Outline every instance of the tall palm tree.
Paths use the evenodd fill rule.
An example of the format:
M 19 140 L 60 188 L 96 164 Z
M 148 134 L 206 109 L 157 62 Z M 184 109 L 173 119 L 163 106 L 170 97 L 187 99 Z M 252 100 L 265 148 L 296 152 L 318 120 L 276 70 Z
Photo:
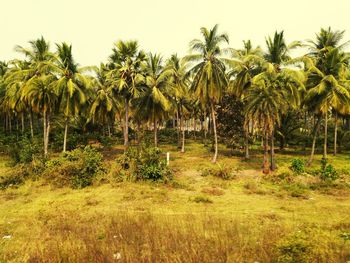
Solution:
M 264 156 L 263 169 L 264 173 L 269 173 L 270 169 L 274 170 L 273 133 L 276 124 L 279 125 L 282 114 L 292 107 L 297 107 L 300 103 L 300 90 L 304 88 L 304 76 L 302 72 L 286 68 L 276 71 L 276 66 L 271 63 L 265 63 L 264 69 L 252 79 L 252 84 L 245 99 L 245 103 L 247 104 L 245 111 L 245 117 L 246 123 L 250 118 L 258 127 L 262 128 L 264 140 Z M 269 137 L 271 142 L 271 163 L 269 167 L 267 157 L 267 145 Z
M 23 87 L 21 98 L 29 103 L 36 112 L 43 114 L 43 127 L 44 155 L 48 156 L 48 148 L 50 128 L 50 118 L 57 100 L 57 93 L 52 86 L 52 82 L 56 81 L 56 77 L 52 74 L 52 71 L 55 67 L 54 63 L 55 55 L 49 51 L 49 43 L 42 37 L 40 38 L 29 42 L 30 48 L 24 48 L 20 46 L 15 47 L 17 51 L 25 55 L 26 59 L 28 59 L 29 67 L 18 71 L 11 75 L 15 79 L 20 79 L 24 78 L 26 81 Z
M 324 134 L 323 157 L 325 160 L 327 157 L 328 117 L 329 112 L 332 110 L 343 113 L 348 108 L 343 105 L 349 105 L 350 101 L 350 92 L 349 87 L 350 81 L 345 77 L 347 73 L 348 69 L 350 56 L 336 48 L 328 47 L 327 50 L 322 59 L 318 58 L 316 58 L 315 64 L 307 65 L 309 66 L 307 70 L 308 74 L 308 81 L 307 83 L 310 88 L 307 92 L 305 99 L 305 103 L 309 104 L 313 108 L 324 116 Z M 318 61 L 322 60 L 322 62 Z
M 308 40 L 306 45 L 311 50 L 304 59 L 305 68 L 309 75 L 308 80 L 308 88 L 313 88 L 318 85 L 323 78 L 322 76 L 333 76 L 336 80 L 341 82 L 343 87 L 347 89 L 348 85 L 346 82 L 348 69 L 348 55 L 342 51 L 350 42 L 340 43 L 343 38 L 345 31 L 333 30 L 329 26 L 327 29 L 321 28 L 320 32 L 316 34 L 316 41 Z M 323 149 L 323 158 L 326 158 L 327 154 L 327 135 L 326 137 L 328 126 L 328 111 L 327 114 L 327 120 L 324 111 L 320 111 L 320 105 L 310 100 L 310 95 L 305 101 L 309 106 L 311 110 L 316 111 L 324 117 L 325 121 L 325 135 Z M 336 107 L 329 106 L 330 108 L 335 114 L 334 149 L 334 154 L 336 154 L 337 140 L 337 118 L 338 113 L 343 113 L 348 112 L 348 104 L 343 104 Z M 314 144 L 313 142 L 309 163 L 311 165 L 314 149 Z M 315 137 L 316 133 L 315 132 L 313 141 L 315 141 Z M 335 58 L 335 62 L 331 60 Z
M 143 119 L 150 122 L 153 122 L 154 134 L 154 145 L 156 148 L 158 144 L 157 131 L 158 122 L 167 118 L 171 107 L 169 96 L 170 95 L 168 82 L 172 72 L 168 69 L 164 68 L 162 64 L 162 59 L 160 55 L 150 53 L 147 60 L 146 73 L 145 85 L 143 90 L 139 97 L 135 101 L 135 110 L 137 115 L 142 116 Z
M 189 71 L 189 73 L 193 74 L 193 80 L 191 85 L 191 89 L 195 96 L 201 101 L 202 105 L 206 105 L 209 104 L 213 125 L 214 137 L 214 144 L 215 150 L 212 162 L 216 163 L 218 152 L 218 142 L 216 126 L 216 113 L 215 108 L 216 104 L 220 102 L 222 95 L 228 84 L 227 76 L 225 72 L 226 68 L 223 61 L 219 57 L 224 53 L 220 46 L 223 43 L 229 43 L 229 39 L 227 34 L 218 34 L 218 25 L 215 25 L 212 29 L 208 30 L 207 28 L 203 27 L 200 29 L 203 39 L 194 39 L 190 44 L 191 51 L 196 51 L 197 53 L 186 56 L 184 59 L 189 62 L 196 63 Z
M 231 69 L 228 73 L 230 79 L 229 86 L 229 91 L 233 93 L 237 98 L 244 102 L 245 96 L 246 98 L 248 92 L 251 87 L 253 77 L 261 72 L 261 68 L 264 62 L 263 53 L 260 47 L 253 48 L 252 44 L 250 40 L 246 41 L 243 41 L 244 45 L 244 48 L 240 50 L 233 50 L 232 59 L 225 61 Z M 247 120 L 244 125 L 245 137 L 245 159 L 249 159 L 249 134 L 248 130 L 249 126 Z
M 301 46 L 301 44 L 299 41 L 295 41 L 288 45 L 286 44 L 284 36 L 284 31 L 278 32 L 276 31 L 272 39 L 270 36 L 266 38 L 267 51 L 264 56 L 266 61 L 272 65 L 275 71 L 278 76 L 274 79 L 279 82 L 273 84 L 278 89 L 282 92 L 288 91 L 288 93 L 292 103 L 288 104 L 295 107 L 299 105 L 300 101 L 299 93 L 298 88 L 295 84 L 299 84 L 302 88 L 303 86 L 300 80 L 302 80 L 302 74 L 295 74 L 295 71 L 289 69 L 285 67 L 291 59 L 289 54 L 291 50 Z M 274 147 L 275 127 L 273 127 L 271 137 L 271 157 L 271 171 L 276 169 L 274 154 Z M 293 109 L 292 108 L 286 108 L 284 112 L 281 112 L 283 118 L 283 114 L 288 110 Z M 282 90 L 286 88 L 288 90 Z
M 60 100 L 59 102 L 64 114 L 65 124 L 63 147 L 63 152 L 67 151 L 66 150 L 67 140 L 69 121 L 71 117 L 76 116 L 79 112 L 79 110 L 84 103 L 86 103 L 88 90 L 92 83 L 92 79 L 87 76 L 82 74 L 83 71 L 74 60 L 72 52 L 72 46 L 67 44 L 63 42 L 62 44 L 56 44 L 57 48 L 57 67 L 55 68 L 55 72 L 59 78 L 51 84 L 56 88 L 59 95 Z
M 188 86 L 188 82 L 185 76 L 186 76 L 185 67 L 181 63 L 180 58 L 174 53 L 167 62 L 166 67 L 171 73 L 169 80 L 170 92 L 173 100 L 176 106 L 176 113 L 179 119 L 178 126 L 178 133 L 181 132 L 182 136 L 181 143 L 178 143 L 178 145 L 181 145 L 181 152 L 185 152 L 185 139 L 184 116 L 188 109 L 188 103 L 189 99 Z
M 127 147 L 129 144 L 129 137 L 128 133 L 129 125 L 129 111 L 130 103 L 132 99 L 137 97 L 140 88 L 140 84 L 143 82 L 144 78 L 142 74 L 142 68 L 144 63 L 146 59 L 146 55 L 143 51 L 139 49 L 137 41 L 118 41 L 113 49 L 113 53 L 110 57 L 110 64 L 111 70 L 109 74 L 109 77 L 113 86 L 115 87 L 118 94 L 121 94 L 124 99 L 125 120 L 124 121 L 124 145 Z
M 90 116 L 89 121 L 91 118 L 94 123 L 97 118 L 102 124 L 107 124 L 108 130 L 109 135 L 111 135 L 110 127 L 110 123 L 114 120 L 114 117 L 118 109 L 118 102 L 115 98 L 112 88 L 109 85 L 108 80 L 106 76 L 107 72 L 105 65 L 101 64 L 100 68 L 96 70 L 97 75 L 96 82 L 96 86 L 97 86 L 94 90 L 94 95 L 91 102 L 89 113 Z

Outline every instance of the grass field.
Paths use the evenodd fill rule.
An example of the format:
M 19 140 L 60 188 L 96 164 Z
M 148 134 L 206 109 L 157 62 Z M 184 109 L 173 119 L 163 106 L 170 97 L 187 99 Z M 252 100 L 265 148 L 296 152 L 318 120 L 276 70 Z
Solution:
M 169 184 L 118 182 L 106 183 L 101 179 L 93 186 L 78 190 L 67 188 L 55 188 L 41 180 L 29 181 L 17 188 L 10 188 L 0 192 L 0 262 L 345 262 L 350 261 L 350 242 L 340 236 L 345 233 L 350 233 L 350 187 L 335 187 L 314 190 L 297 188 L 307 180 L 302 178 L 299 184 L 276 184 L 264 179 L 260 170 L 261 164 L 261 154 L 255 154 L 250 161 L 244 161 L 238 157 L 230 156 L 230 152 L 222 148 L 218 163 L 222 167 L 236 167 L 235 177 L 229 181 L 209 175 L 202 176 L 205 169 L 219 166 L 210 163 L 211 152 L 200 143 L 191 142 L 187 147 L 187 153 L 180 154 L 175 146 L 169 145 L 161 146 L 164 152 L 169 151 L 171 156 L 170 165 L 175 172 L 174 182 Z M 350 171 L 350 154 L 343 154 L 331 159 L 331 163 L 339 170 Z M 286 153 L 276 155 L 280 171 L 286 170 L 294 155 Z M 106 166 L 112 163 L 117 154 L 121 152 L 121 145 L 104 151 Z M 1 155 L 0 173 L 6 171 L 8 159 Z M 317 155 L 312 168 L 319 168 L 321 156 Z M 345 185 L 349 183 L 349 176 L 342 179 Z M 301 154 L 299 158 L 307 158 Z

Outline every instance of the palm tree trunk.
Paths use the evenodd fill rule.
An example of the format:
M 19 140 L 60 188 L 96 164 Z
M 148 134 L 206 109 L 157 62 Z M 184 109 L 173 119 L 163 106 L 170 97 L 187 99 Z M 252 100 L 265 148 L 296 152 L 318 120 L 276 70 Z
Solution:
M 325 117 L 324 136 L 324 140 L 323 153 L 323 159 L 327 159 L 327 148 L 328 126 L 328 113 L 326 110 Z
M 157 147 L 157 141 L 158 143 L 157 136 L 157 121 L 155 117 L 154 119 L 154 147 Z
M 182 134 L 182 138 L 181 149 L 181 153 L 184 153 L 185 151 L 185 131 L 183 123 L 184 123 L 182 114 L 180 118 L 180 123 Z
M 23 135 L 24 133 L 25 126 L 24 119 L 24 113 L 22 110 L 21 115 L 21 129 Z
M 248 160 L 249 158 L 249 137 L 248 126 L 245 130 L 245 159 Z
M 334 151 L 333 155 L 335 156 L 337 153 L 337 130 L 338 126 L 337 121 L 338 123 L 338 116 L 336 111 L 335 114 L 335 123 L 334 138 Z
M 179 114 L 180 116 L 179 111 L 180 111 L 179 106 L 177 112 L 176 110 L 177 128 L 177 133 L 178 141 L 177 139 L 178 143 L 178 149 L 182 148 L 181 147 L 181 138 L 180 140 L 181 135 L 180 137 L 181 125 L 179 119 Z
M 312 162 L 315 150 L 315 148 L 317 136 L 318 131 L 320 126 L 321 118 L 322 117 L 318 117 L 316 122 L 315 125 L 313 134 L 313 138 L 311 152 L 309 159 L 307 163 L 307 166 L 310 166 Z
M 111 137 L 111 129 L 110 124 L 107 120 L 107 127 L 108 133 L 108 137 Z
M 50 118 L 50 114 L 48 111 L 47 116 L 47 127 L 46 142 L 46 148 L 47 146 L 46 152 L 48 153 L 49 142 L 50 126 L 51 123 Z
M 44 110 L 43 115 L 43 135 L 44 139 L 43 137 L 44 143 L 44 156 L 47 157 L 47 142 L 46 138 L 47 134 L 47 115 L 46 110 Z
M 11 115 L 10 113 L 8 117 L 10 118 L 8 118 L 9 122 L 9 130 L 11 134 L 12 132 L 12 124 Z
M 63 148 L 63 152 L 66 152 L 67 139 L 68 129 L 68 118 L 66 118 L 65 120 L 65 124 L 64 139 Z
M 128 114 L 129 108 L 129 102 L 128 98 L 125 98 L 125 124 L 124 128 L 125 126 L 124 133 L 124 146 L 127 148 L 129 144 L 128 130 L 129 118 L 129 112 Z
M 263 173 L 265 174 L 269 174 L 270 170 L 270 168 L 268 160 L 268 134 L 266 124 L 265 125 L 264 130 L 264 134 L 265 138 L 261 139 L 263 140 L 264 149 L 263 166 Z
M 271 138 L 271 144 L 270 155 L 270 159 L 271 165 L 270 163 L 270 168 L 273 172 L 276 168 L 275 158 L 274 145 L 274 128 L 272 129 Z
M 33 117 L 32 110 L 30 110 L 29 115 L 30 129 L 31 134 L 31 138 L 35 137 L 34 136 L 33 125 Z
M 214 136 L 214 155 L 212 161 L 214 163 L 216 163 L 217 159 L 218 151 L 218 142 L 216 126 L 216 121 L 214 105 L 215 104 L 211 103 L 211 107 L 212 121 Z
M 197 128 L 196 119 L 194 116 L 193 129 L 194 135 L 194 139 L 196 142 L 196 132 Z

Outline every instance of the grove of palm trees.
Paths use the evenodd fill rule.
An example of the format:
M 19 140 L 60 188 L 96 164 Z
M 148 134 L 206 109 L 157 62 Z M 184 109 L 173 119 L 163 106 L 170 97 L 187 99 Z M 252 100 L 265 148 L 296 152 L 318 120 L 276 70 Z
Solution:
M 285 37 L 288 32 L 278 31 L 266 36 L 264 46 L 255 45 L 251 40 L 245 40 L 237 47 L 230 45 L 230 37 L 217 25 L 208 28 L 202 27 L 189 43 L 189 52 L 182 57 L 175 53 L 169 57 L 142 49 L 142 44 L 135 40 L 117 40 L 109 52 L 109 57 L 98 65 L 81 66 L 74 56 L 75 47 L 67 42 L 52 43 L 43 36 L 15 46 L 18 56 L 0 63 L 0 236 L 0 262 L 346 262 L 350 261 L 350 54 L 347 49 L 350 40 L 345 39 L 345 32 L 330 27 L 322 28 L 308 39 L 287 42 Z

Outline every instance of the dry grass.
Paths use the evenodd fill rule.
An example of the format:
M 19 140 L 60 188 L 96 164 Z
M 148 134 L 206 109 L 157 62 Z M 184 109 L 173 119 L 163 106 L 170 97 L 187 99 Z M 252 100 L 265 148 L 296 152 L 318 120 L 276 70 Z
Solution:
M 318 191 L 309 191 L 306 199 L 294 197 L 283 187 L 262 180 L 259 168 L 260 156 L 256 156 L 248 163 L 236 157 L 220 156 L 219 162 L 223 165 L 244 168 L 249 167 L 249 170 L 242 170 L 235 180 L 224 180 L 210 176 L 201 177 L 201 169 L 213 167 L 210 161 L 211 153 L 199 143 L 191 143 L 184 154 L 179 153 L 174 145 L 166 145 L 163 150 L 171 152 L 171 166 L 177 171 L 175 176 L 176 184 L 168 185 L 149 183 L 132 183 L 126 182 L 96 186 L 78 190 L 66 188 L 55 189 L 48 185 L 43 185 L 41 181 L 33 182 L 29 181 L 17 189 L 8 189 L 0 192 L 0 262 L 255 262 L 291 262 L 282 257 L 284 246 L 292 248 L 305 246 L 305 253 L 310 262 L 347 262 L 350 258 L 350 241 L 346 242 L 339 237 L 342 232 L 350 232 L 350 198 L 346 189 L 337 189 L 345 192 L 322 193 Z M 331 161 L 335 166 L 350 169 L 349 158 L 344 154 Z M 294 155 L 278 155 L 280 166 L 286 166 Z M 212 203 L 192 201 L 199 197 L 206 198 Z M 112 160 L 111 153 L 108 153 L 108 161 Z M 316 156 L 316 167 L 320 156 Z M 12 236 L 3 240 L 3 236 Z

